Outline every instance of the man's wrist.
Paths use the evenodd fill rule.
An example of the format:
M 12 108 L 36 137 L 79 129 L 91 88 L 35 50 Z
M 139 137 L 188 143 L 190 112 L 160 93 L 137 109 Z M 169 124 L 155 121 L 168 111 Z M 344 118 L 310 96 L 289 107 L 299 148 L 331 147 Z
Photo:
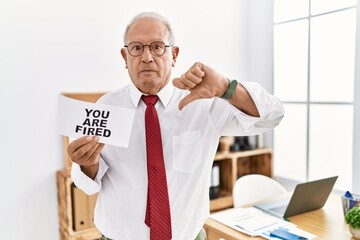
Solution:
M 96 164 L 89 166 L 80 165 L 80 168 L 82 172 L 90 178 L 93 179 L 95 178 L 99 169 L 99 163 L 97 162 Z
M 224 94 L 221 98 L 228 100 L 232 98 L 235 93 L 238 83 L 238 81 L 236 80 L 231 80 L 227 79 L 229 83 L 228 86 L 228 87 Z

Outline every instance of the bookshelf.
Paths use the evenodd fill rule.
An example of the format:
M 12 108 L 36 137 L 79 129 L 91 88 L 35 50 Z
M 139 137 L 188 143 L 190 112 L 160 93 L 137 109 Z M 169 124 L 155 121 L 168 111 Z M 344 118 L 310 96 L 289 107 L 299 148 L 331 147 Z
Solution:
M 248 151 L 231 152 L 227 151 L 223 152 L 218 152 L 215 157 L 214 161 L 218 162 L 220 167 L 220 191 L 219 198 L 210 201 L 210 211 L 216 211 L 232 207 L 233 205 L 232 195 L 232 191 L 235 181 L 242 176 L 249 174 L 260 174 L 272 177 L 272 149 L 268 148 L 260 148 L 262 149 L 246 150 Z

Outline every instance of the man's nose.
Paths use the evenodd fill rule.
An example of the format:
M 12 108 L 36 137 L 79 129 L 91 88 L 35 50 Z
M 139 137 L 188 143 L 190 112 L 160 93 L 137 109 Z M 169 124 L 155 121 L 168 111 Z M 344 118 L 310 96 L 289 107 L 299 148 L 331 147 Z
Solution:
M 153 61 L 153 56 L 150 50 L 150 46 L 146 45 L 148 46 L 144 46 L 144 51 L 142 55 L 142 61 L 148 63 Z

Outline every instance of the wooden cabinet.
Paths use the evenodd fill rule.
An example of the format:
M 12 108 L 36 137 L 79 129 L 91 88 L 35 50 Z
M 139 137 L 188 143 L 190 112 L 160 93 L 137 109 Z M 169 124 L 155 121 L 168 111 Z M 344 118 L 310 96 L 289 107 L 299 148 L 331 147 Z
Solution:
M 233 206 L 232 194 L 232 190 L 235 182 L 239 177 L 249 174 L 262 174 L 267 176 L 272 177 L 272 150 L 268 148 L 262 148 L 264 149 L 259 149 L 237 152 L 221 152 L 216 154 L 215 159 L 219 164 L 220 168 L 220 194 L 219 198 L 210 201 L 210 211 L 215 211 L 231 207 Z
M 90 227 L 86 228 L 80 228 L 76 226 L 76 212 L 74 208 L 74 200 L 79 201 L 80 199 L 75 200 L 73 192 L 74 186 L 70 176 L 70 170 L 62 170 L 57 172 L 56 176 L 57 178 L 58 203 L 60 239 L 63 240 L 95 240 L 99 239 L 100 235 L 99 231 L 95 228 L 93 224 L 89 224 Z M 93 196 L 88 196 L 82 192 L 78 192 L 83 195 L 81 199 L 91 199 Z M 88 213 L 90 214 L 94 212 L 93 206 L 91 206 Z M 75 229 L 79 228 L 79 230 Z

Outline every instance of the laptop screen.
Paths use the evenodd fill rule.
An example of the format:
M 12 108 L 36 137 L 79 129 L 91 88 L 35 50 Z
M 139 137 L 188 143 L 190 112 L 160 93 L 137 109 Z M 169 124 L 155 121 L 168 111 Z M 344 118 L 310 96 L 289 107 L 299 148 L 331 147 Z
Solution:
M 253 207 L 256 207 L 279 217 L 283 217 L 285 218 L 289 217 L 306 212 L 318 209 L 323 207 L 327 199 L 330 194 L 338 176 L 302 183 L 297 185 L 290 199 L 287 195 L 287 197 L 282 198 L 271 201 L 267 201 L 263 203 L 257 204 Z M 283 212 L 278 212 L 282 209 Z

